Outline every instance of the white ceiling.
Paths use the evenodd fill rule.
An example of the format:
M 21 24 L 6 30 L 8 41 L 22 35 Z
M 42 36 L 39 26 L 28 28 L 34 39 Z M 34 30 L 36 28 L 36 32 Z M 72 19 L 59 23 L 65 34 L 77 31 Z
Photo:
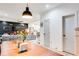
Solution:
M 40 13 L 44 12 L 48 10 L 58 6 L 59 5 L 61 4 L 59 3 L 50 3 L 49 2 L 50 8 L 46 9 L 45 5 L 46 7 L 46 4 L 49 4 L 47 3 L 30 3 L 28 4 L 31 12 L 32 12 L 33 16 L 33 19 L 29 20 L 30 19 L 23 19 L 22 17 L 22 13 L 25 9 L 25 8 L 27 5 L 27 3 L 0 3 L 0 20 L 9 21 L 22 21 L 28 23 L 35 20 L 39 20 L 40 18 Z

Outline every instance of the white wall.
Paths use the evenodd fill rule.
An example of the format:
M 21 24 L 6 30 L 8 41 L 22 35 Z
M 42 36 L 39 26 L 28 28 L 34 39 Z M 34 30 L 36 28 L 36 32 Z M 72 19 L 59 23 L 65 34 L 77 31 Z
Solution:
M 76 16 L 75 15 L 76 19 L 75 20 L 77 21 L 77 13 L 79 10 L 79 4 L 65 4 L 63 5 L 58 7 L 47 12 L 41 14 L 41 22 L 45 23 L 44 22 L 45 19 L 49 19 L 50 23 L 50 29 L 49 27 L 50 31 L 50 34 L 51 46 L 52 49 L 57 49 L 55 50 L 62 51 L 63 49 L 63 45 L 62 32 L 62 17 L 68 15 L 75 14 Z M 41 34 L 41 43 L 43 46 L 44 42 L 44 37 L 43 32 L 44 34 L 44 30 L 43 26 L 40 30 Z M 77 27 L 77 22 L 76 24 Z
M 31 28 L 32 31 L 36 36 L 38 31 L 39 33 L 40 31 L 40 20 L 36 20 L 36 21 L 31 22 L 28 24 L 28 28 Z M 40 42 L 40 38 L 38 37 L 35 38 L 37 39 L 33 41 L 37 43 Z
M 29 29 L 31 27 L 32 28 L 38 32 L 40 32 L 40 20 L 38 20 L 28 23 Z

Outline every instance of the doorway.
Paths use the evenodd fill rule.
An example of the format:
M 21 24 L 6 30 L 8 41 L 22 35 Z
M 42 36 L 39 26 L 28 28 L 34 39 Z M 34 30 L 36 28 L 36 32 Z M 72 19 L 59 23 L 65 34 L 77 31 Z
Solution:
M 75 15 L 74 14 L 72 15 L 64 16 L 63 19 L 63 51 L 71 54 L 74 54 L 75 48 Z
M 49 25 L 49 19 L 45 20 L 44 21 L 44 46 L 48 47 L 49 49 L 50 47 L 50 38 Z

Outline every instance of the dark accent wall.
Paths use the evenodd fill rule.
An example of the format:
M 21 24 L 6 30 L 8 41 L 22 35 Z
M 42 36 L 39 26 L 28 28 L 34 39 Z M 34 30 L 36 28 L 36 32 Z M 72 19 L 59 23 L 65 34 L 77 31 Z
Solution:
M 26 23 L 22 23 L 25 25 L 21 25 L 21 23 L 13 22 L 6 22 L 6 23 L 5 25 L 3 21 L 0 21 L 0 36 L 5 32 L 10 32 L 18 30 L 25 28 L 28 28 L 28 24 Z
M 3 29 L 3 25 L 1 21 L 0 24 L 0 34 L 1 36 L 4 32 Z

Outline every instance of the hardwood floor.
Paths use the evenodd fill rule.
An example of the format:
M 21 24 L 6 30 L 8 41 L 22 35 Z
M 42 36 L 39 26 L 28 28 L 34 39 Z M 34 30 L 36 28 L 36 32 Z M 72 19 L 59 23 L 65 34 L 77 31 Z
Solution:
M 39 44 L 33 44 L 30 42 L 25 42 L 28 43 L 28 48 L 26 52 L 20 53 L 19 54 L 19 49 L 17 47 L 16 41 L 6 41 L 2 43 L 1 48 L 1 56 L 63 56 L 63 55 L 52 51 L 43 47 L 38 45 Z

